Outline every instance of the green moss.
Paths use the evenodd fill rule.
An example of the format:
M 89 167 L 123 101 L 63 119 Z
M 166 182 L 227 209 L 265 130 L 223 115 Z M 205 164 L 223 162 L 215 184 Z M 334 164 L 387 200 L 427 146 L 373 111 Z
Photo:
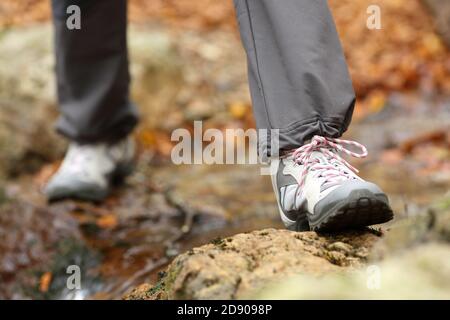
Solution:
M 160 288 L 167 294 L 171 291 L 172 286 L 176 279 L 182 267 L 181 259 L 177 259 L 176 262 L 171 264 L 168 269 L 165 276 L 161 281 L 164 281 L 164 286 Z
M 223 239 L 220 237 L 218 237 L 210 241 L 210 243 L 218 246 L 222 244 L 223 244 Z
M 149 295 L 153 295 L 160 292 L 165 290 L 165 283 L 163 279 L 162 279 L 158 281 L 154 286 L 150 288 L 147 292 Z
M 159 272 L 158 273 L 158 281 L 161 280 L 166 277 L 167 273 L 166 271 L 161 271 Z
M 227 248 L 227 245 L 223 238 L 218 237 L 214 239 L 209 242 L 213 244 L 216 246 L 220 249 L 222 250 Z

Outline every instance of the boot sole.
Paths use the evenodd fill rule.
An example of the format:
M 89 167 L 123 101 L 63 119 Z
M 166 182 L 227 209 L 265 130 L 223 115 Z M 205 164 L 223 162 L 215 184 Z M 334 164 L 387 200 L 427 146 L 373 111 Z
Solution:
M 98 203 L 103 201 L 110 193 L 110 188 L 106 189 L 101 189 L 96 186 L 91 186 L 87 185 L 85 186 L 81 186 L 77 189 L 78 188 L 62 188 L 52 193 L 47 195 L 49 202 L 54 202 L 69 199 L 85 201 L 89 201 Z M 128 164 L 121 165 L 113 172 L 109 178 L 110 186 L 117 186 L 124 182 L 125 178 L 133 172 L 135 167 L 133 162 Z
M 384 194 L 375 194 L 368 190 L 356 190 L 352 191 L 349 197 L 336 203 L 331 209 L 326 212 L 312 215 L 308 213 L 309 224 L 312 230 L 317 231 L 334 231 L 359 228 L 387 222 L 393 219 L 394 215 L 392 210 L 389 205 L 387 198 Z

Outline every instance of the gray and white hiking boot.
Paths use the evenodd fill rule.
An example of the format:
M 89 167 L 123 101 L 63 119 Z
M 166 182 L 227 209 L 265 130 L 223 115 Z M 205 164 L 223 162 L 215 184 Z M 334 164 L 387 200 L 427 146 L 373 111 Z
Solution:
M 109 194 L 111 185 L 116 181 L 130 174 L 133 168 L 135 151 L 133 140 L 129 137 L 114 144 L 99 143 L 97 144 L 83 144 L 71 143 L 64 159 L 60 167 L 48 183 L 44 191 L 50 201 L 53 201 L 65 198 L 71 198 L 92 201 L 101 201 Z
M 283 157 L 271 161 L 272 182 L 277 199 L 282 220 L 288 229 L 298 231 L 312 230 L 323 231 L 330 231 L 360 227 L 383 223 L 393 219 L 393 214 L 387 197 L 377 185 L 365 181 L 356 175 L 357 170 L 353 167 L 338 154 L 342 153 L 359 158 L 367 157 L 367 151 L 365 147 L 353 141 L 314 136 L 310 142 Z M 352 146 L 360 149 L 362 153 L 354 153 L 343 146 Z

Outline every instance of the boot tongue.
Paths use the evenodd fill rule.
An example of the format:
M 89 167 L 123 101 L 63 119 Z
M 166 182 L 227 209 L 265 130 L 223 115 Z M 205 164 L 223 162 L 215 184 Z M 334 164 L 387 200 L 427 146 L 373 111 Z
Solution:
M 324 154 L 323 152 L 317 151 L 313 151 L 310 156 L 310 158 L 311 160 L 316 159 L 319 161 L 321 162 L 319 163 L 325 164 L 329 162 L 327 158 Z

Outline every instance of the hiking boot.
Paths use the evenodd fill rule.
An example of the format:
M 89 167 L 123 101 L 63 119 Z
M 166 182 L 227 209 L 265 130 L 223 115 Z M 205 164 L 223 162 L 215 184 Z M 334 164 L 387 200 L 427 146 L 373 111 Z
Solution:
M 109 194 L 111 186 L 113 183 L 122 179 L 132 172 L 134 160 L 134 141 L 129 137 L 114 144 L 99 143 L 95 144 L 85 144 L 71 143 L 64 159 L 59 169 L 50 180 L 45 189 L 45 193 L 50 201 L 53 201 L 65 198 L 71 198 L 92 201 L 101 201 Z
M 362 227 L 387 222 L 393 218 L 393 213 L 389 205 L 388 198 L 378 186 L 370 182 L 365 181 L 355 173 L 359 172 L 338 154 L 343 153 L 354 157 L 361 158 L 368 156 L 366 148 L 357 142 L 345 140 L 314 136 L 310 142 L 279 159 L 271 160 L 272 182 L 277 199 L 282 220 L 288 229 L 298 231 L 312 230 L 319 231 L 331 231 Z M 361 150 L 361 153 L 357 153 L 343 147 L 350 146 Z

